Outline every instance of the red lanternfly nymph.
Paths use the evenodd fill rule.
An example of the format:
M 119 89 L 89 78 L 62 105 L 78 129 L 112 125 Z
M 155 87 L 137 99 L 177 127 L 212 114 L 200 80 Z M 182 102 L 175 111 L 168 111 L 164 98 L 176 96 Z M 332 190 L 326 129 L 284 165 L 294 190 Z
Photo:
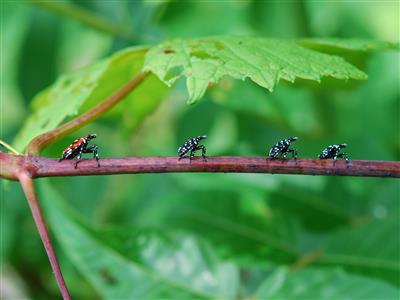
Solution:
M 76 157 L 77 159 L 76 163 L 75 164 L 75 168 L 77 168 L 77 166 L 81 159 L 82 153 L 93 153 L 93 158 L 95 158 L 97 162 L 98 167 L 100 167 L 98 153 L 98 147 L 97 145 L 93 145 L 89 147 L 88 146 L 88 142 L 92 139 L 96 138 L 96 134 L 89 134 L 91 135 L 74 140 L 72 144 L 67 147 L 62 153 L 62 158 L 58 161 L 61 161 L 67 159 L 72 159 Z
M 299 139 L 297 138 L 299 137 L 292 137 L 290 138 L 284 139 L 278 142 L 270 149 L 269 153 L 269 157 L 273 158 L 277 158 L 278 156 L 286 158 L 286 157 L 288 153 L 292 153 L 292 157 L 296 159 L 298 154 L 298 150 L 294 148 L 290 148 L 291 143 Z
M 199 145 L 199 142 L 204 139 L 206 139 L 206 135 L 201 135 L 203 136 L 198 136 L 190 139 L 188 140 L 178 148 L 178 152 L 179 160 L 183 158 L 184 158 L 187 153 L 190 153 L 189 159 L 192 160 L 194 156 L 194 154 L 197 150 L 201 150 L 202 154 L 203 160 L 206 160 L 206 155 L 205 157 L 206 151 L 206 147 L 203 145 Z
M 349 157 L 346 153 L 342 153 L 341 150 L 342 149 L 347 147 L 347 144 L 343 143 L 344 144 L 340 144 L 330 145 L 324 149 L 318 157 L 321 159 L 334 159 L 335 162 L 337 159 L 338 158 L 342 158 L 346 160 L 347 163 L 349 161 Z

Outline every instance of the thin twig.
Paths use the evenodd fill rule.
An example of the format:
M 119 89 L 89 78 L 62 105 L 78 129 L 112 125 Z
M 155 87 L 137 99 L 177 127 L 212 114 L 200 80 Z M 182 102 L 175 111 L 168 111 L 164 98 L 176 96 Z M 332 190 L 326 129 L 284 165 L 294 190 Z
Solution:
M 12 153 L 17 155 L 21 154 L 19 152 L 10 145 L 7 143 L 1 140 L 0 141 L 0 146 L 4 147 L 6 149 Z
M 90 110 L 83 114 L 56 128 L 33 139 L 27 146 L 27 153 L 30 155 L 39 155 L 42 149 L 64 136 L 72 132 L 97 118 L 113 107 L 134 89 L 144 80 L 149 73 L 145 73 L 141 72 L 109 97 Z
M 180 160 L 176 157 L 133 157 L 100 159 L 100 168 L 94 159 L 84 159 L 76 169 L 74 161 L 66 160 L 60 162 L 56 159 L 39 157 L 21 156 L 0 153 L 0 162 L 4 168 L 0 175 L 6 178 L 13 179 L 13 172 L 7 172 L 9 165 L 13 166 L 18 165 L 22 168 L 28 168 L 33 178 L 40 177 L 76 176 L 91 175 L 129 174 L 140 173 L 203 172 L 216 173 L 214 172 L 244 173 L 296 174 L 307 175 L 354 176 L 377 177 L 400 177 L 400 162 L 392 161 L 367 161 L 353 160 L 349 162 L 317 159 L 273 159 L 261 157 L 208 157 L 206 162 L 201 158 L 196 158 L 191 161 L 187 159 Z
M 19 172 L 18 177 L 29 204 L 32 214 L 40 236 L 50 261 L 51 266 L 56 278 L 61 293 L 64 300 L 70 300 L 71 298 L 63 277 L 55 252 L 53 248 L 49 233 L 35 192 L 33 180 L 32 179 L 28 172 Z
M 70 19 L 76 20 L 87 26 L 89 26 L 95 29 L 130 41 L 134 41 L 137 36 L 130 28 L 125 27 L 117 25 L 103 17 L 96 14 L 91 11 L 77 5 L 71 3 L 60 1 L 50 1 L 30 0 L 26 0 L 26 2 L 36 5 L 42 8 Z
M 290 270 L 291 272 L 295 272 L 308 266 L 319 260 L 321 256 L 323 253 L 322 249 L 317 248 L 308 253 L 305 254 L 298 259 L 295 263 L 291 265 Z

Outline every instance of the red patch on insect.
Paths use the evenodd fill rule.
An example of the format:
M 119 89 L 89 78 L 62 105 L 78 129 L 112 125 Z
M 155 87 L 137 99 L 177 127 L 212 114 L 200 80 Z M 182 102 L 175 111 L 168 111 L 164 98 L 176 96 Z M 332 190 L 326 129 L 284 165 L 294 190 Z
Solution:
M 80 138 L 80 139 L 74 141 L 70 147 L 72 147 L 74 149 L 78 148 L 80 146 L 85 143 L 86 143 L 86 140 L 84 138 Z
M 87 141 L 83 138 L 81 138 L 74 141 L 74 142 L 63 151 L 63 155 L 64 154 L 68 152 L 71 152 L 76 149 L 80 147 L 80 146 L 86 142 Z

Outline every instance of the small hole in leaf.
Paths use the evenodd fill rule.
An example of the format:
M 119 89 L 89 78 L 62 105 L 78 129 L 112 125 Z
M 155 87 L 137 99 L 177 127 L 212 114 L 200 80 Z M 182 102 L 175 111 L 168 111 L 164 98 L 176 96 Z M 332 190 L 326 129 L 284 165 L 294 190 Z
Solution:
M 164 76 L 164 80 L 168 81 L 176 77 L 179 77 L 183 71 L 183 67 L 181 66 L 176 66 L 168 70 L 167 74 Z
M 169 54 L 176 53 L 174 50 L 170 49 L 166 48 L 168 49 L 164 49 L 163 52 L 165 54 Z

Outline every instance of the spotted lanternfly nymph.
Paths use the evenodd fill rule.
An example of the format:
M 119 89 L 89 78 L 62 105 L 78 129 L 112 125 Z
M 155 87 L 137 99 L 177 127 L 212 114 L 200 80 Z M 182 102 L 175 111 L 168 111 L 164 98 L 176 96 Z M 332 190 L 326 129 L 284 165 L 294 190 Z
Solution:
M 347 144 L 339 144 L 337 145 L 330 145 L 324 149 L 318 157 L 321 159 L 332 159 L 336 160 L 338 158 L 342 158 L 348 161 L 349 159 L 348 155 L 345 153 L 341 153 L 341 149 L 347 147 Z
M 206 147 L 203 145 L 199 145 L 199 142 L 204 139 L 206 139 L 206 135 L 201 135 L 203 136 L 198 136 L 190 139 L 188 140 L 182 145 L 178 148 L 178 152 L 179 160 L 183 158 L 184 158 L 187 153 L 190 153 L 189 157 L 191 161 L 192 160 L 196 151 L 201 149 L 203 159 L 206 160 L 206 155 L 205 157 L 206 151 Z
M 292 157 L 297 158 L 298 153 L 297 149 L 293 148 L 291 150 L 290 145 L 293 141 L 299 140 L 298 139 L 298 137 L 293 137 L 285 139 L 284 139 L 275 144 L 270 150 L 269 153 L 269 157 L 273 158 L 277 158 L 278 156 L 286 158 L 286 157 L 288 153 L 292 153 Z
M 97 145 L 93 145 L 89 147 L 88 146 L 89 141 L 92 139 L 96 138 L 96 134 L 89 134 L 91 135 L 74 140 L 72 144 L 67 147 L 62 153 L 62 158 L 58 161 L 61 161 L 67 159 L 72 159 L 76 157 L 77 159 L 76 163 L 75 164 L 75 168 L 77 168 L 77 166 L 81 159 L 82 153 L 93 153 L 93 158 L 95 158 L 97 162 L 98 167 L 100 167 L 99 160 L 98 151 L 98 147 Z

